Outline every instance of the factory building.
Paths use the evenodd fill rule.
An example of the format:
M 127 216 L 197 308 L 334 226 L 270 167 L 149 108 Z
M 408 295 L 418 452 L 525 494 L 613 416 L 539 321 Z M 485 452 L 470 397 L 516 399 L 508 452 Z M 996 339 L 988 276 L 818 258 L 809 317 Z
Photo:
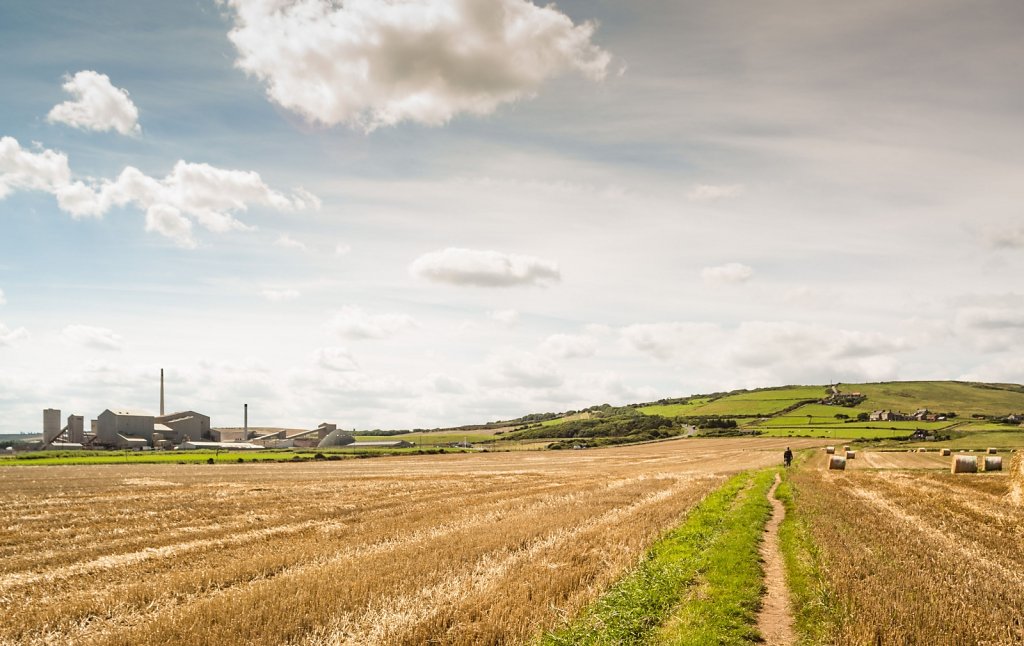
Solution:
M 99 415 L 96 434 L 96 442 L 102 445 L 120 448 L 141 448 L 145 446 L 152 446 L 155 422 L 155 417 L 150 413 L 136 410 L 120 409 L 113 410 L 108 409 Z
M 194 411 L 183 411 L 155 417 L 155 423 L 164 426 L 167 430 L 163 431 L 164 439 L 169 440 L 177 444 L 187 441 L 204 441 L 213 439 L 211 432 L 210 417 Z

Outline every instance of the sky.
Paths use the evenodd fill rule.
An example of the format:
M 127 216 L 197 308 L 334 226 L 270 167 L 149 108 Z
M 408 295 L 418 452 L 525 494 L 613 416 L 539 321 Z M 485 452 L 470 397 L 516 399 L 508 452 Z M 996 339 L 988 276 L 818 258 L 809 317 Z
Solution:
M 167 409 L 203 411 L 215 426 L 240 426 L 246 402 L 251 426 L 313 427 L 324 420 L 346 428 L 429 428 L 732 389 L 790 384 L 925 379 L 1024 382 L 1024 76 L 1024 5 L 1016 0 L 799 1 L 570 0 L 547 6 L 522 0 L 134 0 L 55 0 L 43 3 L 0 0 L 0 414 L 0 433 L 40 431 L 43 407 L 95 417 L 106 408 L 158 409 L 159 369 L 166 370 Z

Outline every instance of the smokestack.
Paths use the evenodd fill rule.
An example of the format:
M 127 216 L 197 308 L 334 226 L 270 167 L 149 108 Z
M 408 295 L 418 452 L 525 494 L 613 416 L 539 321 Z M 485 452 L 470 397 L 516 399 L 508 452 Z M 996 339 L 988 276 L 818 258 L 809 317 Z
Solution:
M 165 416 L 165 408 L 164 385 L 164 371 L 162 368 L 160 371 L 160 406 L 159 408 L 160 412 L 160 416 Z
M 244 406 L 244 424 L 243 437 L 243 441 L 248 441 L 248 405 L 247 402 Z

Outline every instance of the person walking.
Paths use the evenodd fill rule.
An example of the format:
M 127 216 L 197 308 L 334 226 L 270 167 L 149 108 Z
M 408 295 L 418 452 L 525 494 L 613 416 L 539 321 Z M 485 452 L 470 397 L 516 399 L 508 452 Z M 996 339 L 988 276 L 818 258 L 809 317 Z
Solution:
M 784 461 L 785 467 L 790 467 L 793 458 L 793 454 L 790 447 L 786 447 L 784 454 Z

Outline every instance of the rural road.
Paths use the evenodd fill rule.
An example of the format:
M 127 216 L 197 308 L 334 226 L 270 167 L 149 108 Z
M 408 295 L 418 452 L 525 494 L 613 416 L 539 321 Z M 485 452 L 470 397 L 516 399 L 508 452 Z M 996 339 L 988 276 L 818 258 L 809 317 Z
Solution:
M 761 546 L 761 557 L 764 564 L 766 592 L 762 600 L 762 606 L 758 619 L 757 628 L 764 638 L 766 644 L 774 646 L 789 645 L 795 643 L 792 612 L 790 608 L 784 570 L 783 559 L 779 545 L 778 528 L 785 515 L 784 505 L 774 495 L 781 478 L 776 474 L 776 480 L 767 495 L 773 509 L 771 517 L 766 525 L 764 540 Z

